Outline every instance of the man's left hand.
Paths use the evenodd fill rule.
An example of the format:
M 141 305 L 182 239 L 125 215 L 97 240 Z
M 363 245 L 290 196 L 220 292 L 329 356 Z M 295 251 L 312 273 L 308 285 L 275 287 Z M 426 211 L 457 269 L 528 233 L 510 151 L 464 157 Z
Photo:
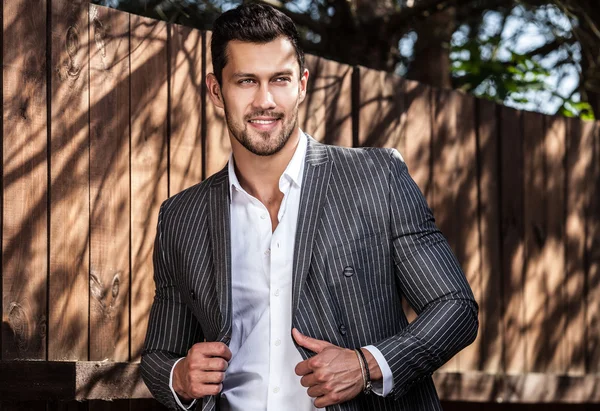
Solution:
M 314 405 L 319 408 L 348 401 L 357 396 L 363 390 L 363 379 L 357 353 L 352 350 L 339 347 L 325 341 L 315 339 L 304 335 L 294 328 L 292 331 L 292 335 L 298 345 L 316 353 L 313 357 L 297 364 L 295 371 L 297 375 L 301 376 L 301 385 L 308 388 L 308 396 L 315 398 Z

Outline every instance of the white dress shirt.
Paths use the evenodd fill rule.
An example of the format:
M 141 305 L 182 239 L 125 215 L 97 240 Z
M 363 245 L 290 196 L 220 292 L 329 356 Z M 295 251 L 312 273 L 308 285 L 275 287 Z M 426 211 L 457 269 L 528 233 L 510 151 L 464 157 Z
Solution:
M 246 192 L 241 186 L 235 172 L 233 155 L 228 165 L 230 187 L 232 285 L 232 333 L 229 347 L 232 354 L 223 384 L 220 406 L 223 411 L 271 411 L 287 409 L 294 403 L 294 411 L 312 411 L 316 409 L 294 370 L 296 365 L 303 360 L 291 337 L 292 318 L 291 314 L 293 254 L 305 157 L 307 149 L 307 136 L 300 131 L 299 144 L 290 162 L 279 180 L 279 188 L 284 196 L 278 212 L 278 225 L 273 233 L 268 209 L 257 199 Z M 375 347 L 367 346 L 379 364 L 384 376 L 383 383 L 374 384 L 374 392 L 380 395 L 387 395 L 393 386 L 393 378 L 387 362 Z M 177 403 L 185 410 L 193 404 L 184 407 L 173 390 Z

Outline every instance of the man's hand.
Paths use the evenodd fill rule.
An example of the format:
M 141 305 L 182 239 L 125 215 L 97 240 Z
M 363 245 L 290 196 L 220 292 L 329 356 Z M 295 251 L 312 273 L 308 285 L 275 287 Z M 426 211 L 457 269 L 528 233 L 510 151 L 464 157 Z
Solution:
M 295 369 L 296 374 L 302 377 L 301 382 L 302 386 L 308 387 L 308 396 L 315 398 L 314 405 L 319 408 L 348 401 L 357 396 L 363 390 L 363 379 L 357 353 L 352 350 L 339 347 L 328 342 L 305 336 L 294 328 L 291 333 L 297 344 L 317 354 L 313 357 L 298 364 Z M 377 375 L 381 379 L 381 373 L 376 365 Z M 369 355 L 376 364 L 375 358 Z
M 204 342 L 193 345 L 189 350 L 187 356 L 176 364 L 173 374 L 173 388 L 178 395 L 185 401 L 189 401 L 209 395 L 218 395 L 222 389 L 222 384 L 228 364 L 228 362 L 231 358 L 231 352 L 225 344 L 218 342 Z

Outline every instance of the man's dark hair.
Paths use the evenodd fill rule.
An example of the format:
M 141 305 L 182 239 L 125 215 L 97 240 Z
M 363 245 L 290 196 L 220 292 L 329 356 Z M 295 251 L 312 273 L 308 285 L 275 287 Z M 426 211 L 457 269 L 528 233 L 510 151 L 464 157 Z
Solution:
M 304 69 L 304 53 L 299 45 L 299 37 L 298 32 L 292 20 L 283 13 L 269 5 L 252 3 L 246 3 L 224 13 L 214 22 L 211 43 L 211 51 L 214 74 L 219 84 L 222 84 L 222 71 L 227 62 L 227 45 L 230 41 L 235 40 L 259 44 L 264 44 L 272 41 L 280 37 L 286 37 L 292 44 L 295 49 L 301 75 Z

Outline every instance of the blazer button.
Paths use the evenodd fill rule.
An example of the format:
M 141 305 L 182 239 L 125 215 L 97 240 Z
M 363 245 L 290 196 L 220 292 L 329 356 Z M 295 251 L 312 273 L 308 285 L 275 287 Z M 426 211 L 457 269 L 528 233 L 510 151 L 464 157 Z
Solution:
M 347 332 L 346 328 L 344 324 L 340 324 L 338 329 L 339 329 L 340 334 L 343 336 L 344 336 L 348 333 Z
M 196 294 L 194 290 L 190 290 L 190 292 L 189 292 L 192 299 L 193 300 L 195 301 L 196 299 Z
M 346 277 L 350 277 L 354 275 L 354 268 L 351 266 L 346 266 L 343 271 L 343 273 Z

